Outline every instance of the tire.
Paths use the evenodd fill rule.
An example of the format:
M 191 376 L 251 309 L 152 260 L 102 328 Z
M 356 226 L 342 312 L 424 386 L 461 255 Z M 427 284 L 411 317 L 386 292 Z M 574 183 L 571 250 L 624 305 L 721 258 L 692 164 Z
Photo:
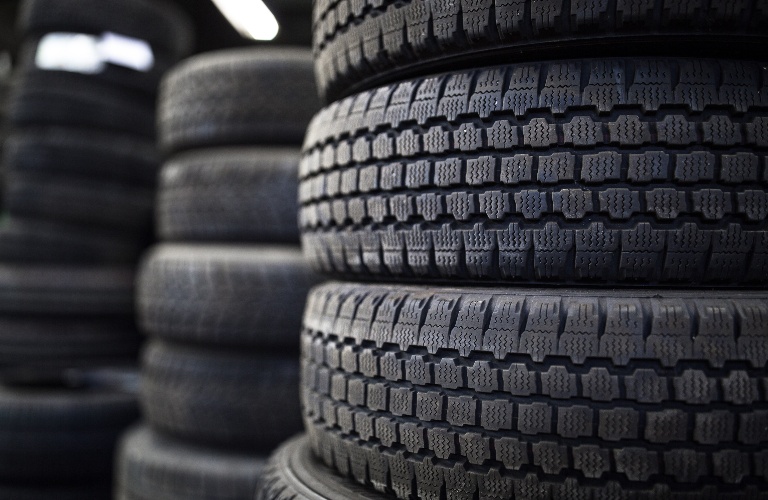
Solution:
M 288 441 L 275 451 L 268 462 L 254 500 L 354 499 L 365 500 L 383 500 L 387 497 L 361 487 L 355 483 L 340 477 L 317 460 L 312 454 L 309 439 L 303 435 Z
M 299 406 L 299 367 L 294 355 L 283 355 L 260 351 L 216 351 L 206 347 L 199 348 L 152 341 L 143 356 L 141 396 L 140 401 L 146 422 L 154 429 L 190 442 L 233 449 L 267 452 L 283 440 L 301 430 L 301 414 Z
M 161 54 L 154 54 L 155 60 L 151 68 L 147 71 L 138 71 L 123 66 L 106 63 L 100 73 L 83 75 L 84 78 L 118 88 L 124 88 L 141 92 L 147 96 L 156 96 L 162 76 L 176 64 L 177 59 Z M 80 74 L 71 72 L 38 68 L 36 61 L 38 47 L 42 37 L 34 37 L 22 42 L 17 54 L 16 71 L 22 74 L 46 74 L 50 73 L 57 74 Z
M 135 398 L 122 394 L 83 390 L 49 389 L 12 389 L 7 387 L 0 390 L 0 478 L 4 484 L 27 484 L 37 487 L 54 484 L 58 486 L 70 485 L 75 486 L 89 481 L 101 483 L 109 482 L 111 474 L 112 460 L 117 439 L 124 429 L 139 417 Z
M 3 161 L 6 169 L 15 172 L 46 174 L 62 174 L 114 181 L 132 185 L 155 187 L 161 161 L 153 141 L 134 137 L 130 135 L 56 127 L 49 128 L 16 130 L 9 135 L 5 144 Z
M 251 499 L 258 483 L 264 463 L 264 457 L 202 448 L 173 440 L 160 435 L 143 426 L 131 431 L 123 438 L 117 460 L 117 484 L 115 496 L 116 500 L 214 500 Z
M 768 361 L 767 293 L 706 291 L 436 288 L 331 283 L 314 289 L 309 299 L 303 334 L 303 406 L 315 453 L 341 473 L 400 498 L 440 498 L 441 488 L 460 500 L 480 497 L 515 498 L 615 497 L 616 492 L 636 498 L 667 498 L 676 493 L 711 499 L 727 493 L 765 491 L 768 404 L 763 387 Z
M 307 292 L 318 281 L 304 263 L 300 250 L 289 247 L 252 246 L 248 247 L 201 245 L 160 245 L 147 255 L 140 269 L 137 284 L 137 306 L 139 321 L 143 331 L 152 336 L 187 343 L 199 343 L 207 346 L 252 347 L 297 351 L 301 321 L 301 315 Z
M 17 314 L 54 315 L 83 315 L 128 316 L 133 313 L 133 269 L 121 267 L 26 265 L 0 264 L 0 313 Z
M 609 59 L 504 66 L 444 75 L 385 87 L 331 105 L 315 117 L 309 130 L 300 172 L 300 221 L 305 252 L 315 268 L 334 275 L 411 280 L 445 279 L 494 282 L 631 284 L 636 285 L 736 285 L 765 283 L 768 278 L 768 192 L 765 148 L 768 144 L 766 75 L 757 63 L 691 59 Z
M 0 158 L 2 158 L 3 153 L 8 134 L 7 117 L 7 98 L 9 91 L 9 85 L 5 75 L 0 76 L 0 77 Z M 2 203 L 2 193 L 4 190 L 4 172 L 4 168 L 1 161 L 0 163 L 0 203 Z
M 191 20 L 181 9 L 171 2 L 148 0 L 24 0 L 20 5 L 18 23 L 19 30 L 26 36 L 40 35 L 56 31 L 96 34 L 110 32 L 143 40 L 149 43 L 157 55 L 179 59 L 189 54 L 193 47 L 193 29 Z
M 158 130 L 160 146 L 167 152 L 175 152 L 184 149 L 218 145 L 255 145 L 300 144 L 312 115 L 318 108 L 310 52 L 302 49 L 257 49 L 249 48 L 210 53 L 196 56 L 180 64 L 166 76 L 161 85 L 158 107 Z
M 46 221 L 12 218 L 6 216 L 0 223 L 0 261 L 15 264 L 39 264 L 110 265 L 135 264 L 145 246 L 145 241 L 116 232 L 103 231 L 64 224 L 57 224 Z
M 471 66 L 476 67 L 501 61 L 570 58 L 586 52 L 592 57 L 644 55 L 687 56 L 702 54 L 719 54 L 724 57 L 760 58 L 766 41 L 765 23 L 768 19 L 768 9 L 762 1 L 712 2 L 665 0 L 598 2 L 571 0 L 465 0 L 450 3 L 422 0 L 374 2 L 325 0 L 314 4 L 313 42 L 318 83 L 321 94 L 331 101 L 357 91 L 406 78 Z
M 162 169 L 158 196 L 157 221 L 159 237 L 164 240 L 177 241 L 259 242 L 298 243 L 297 213 L 298 167 L 300 156 L 299 150 L 256 148 L 223 148 L 206 151 L 190 152 L 175 156 Z
M 8 117 L 10 125 L 15 127 L 44 126 L 60 126 L 77 127 L 134 134 L 149 140 L 155 139 L 155 109 L 153 100 L 137 92 L 131 92 L 98 82 L 88 76 L 62 72 L 36 72 L 18 75 L 13 79 L 11 92 L 8 98 Z
M 130 232 L 137 238 L 143 238 L 151 233 L 155 191 L 152 187 L 131 186 L 121 182 L 107 181 L 59 174 L 19 172 L 12 170 L 6 175 L 6 209 L 10 215 L 15 217 L 44 219 L 52 222 L 100 228 L 117 232 Z
M 0 320 L 0 371 L 26 371 L 38 368 L 46 369 L 50 368 L 61 369 L 86 365 L 102 365 L 119 361 L 126 362 L 137 357 L 139 345 L 139 337 L 133 324 L 129 319 L 104 319 L 97 317 L 73 318 L 22 316 L 2 316 Z

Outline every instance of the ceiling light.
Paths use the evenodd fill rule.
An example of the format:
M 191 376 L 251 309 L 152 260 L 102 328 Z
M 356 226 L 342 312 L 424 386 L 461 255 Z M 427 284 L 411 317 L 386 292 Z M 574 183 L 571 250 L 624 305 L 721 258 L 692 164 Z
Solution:
M 279 25 L 275 17 L 262 0 L 212 0 L 225 17 L 240 34 L 244 37 L 256 40 L 267 41 L 272 40 L 277 36 L 279 29 Z

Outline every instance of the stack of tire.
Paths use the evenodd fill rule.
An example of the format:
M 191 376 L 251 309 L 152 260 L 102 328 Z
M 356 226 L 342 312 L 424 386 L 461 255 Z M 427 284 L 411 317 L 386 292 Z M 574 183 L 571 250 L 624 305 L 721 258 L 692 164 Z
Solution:
M 303 407 L 307 435 L 280 448 L 271 460 L 258 499 L 315 498 L 527 499 L 574 498 L 757 498 L 768 489 L 768 153 L 768 74 L 763 49 L 768 39 L 766 2 L 519 0 L 316 1 L 314 20 L 316 71 L 321 93 L 331 102 L 309 125 L 300 174 L 300 220 L 304 250 L 316 269 L 357 282 L 331 282 L 313 289 L 308 300 L 302 333 Z
M 138 417 L 135 368 L 139 339 L 134 322 L 133 294 L 134 266 L 150 232 L 155 180 L 160 161 L 154 145 L 154 101 L 161 74 L 191 48 L 191 30 L 183 13 L 168 3 L 145 0 L 26 0 L 21 3 L 18 25 L 23 44 L 7 101 L 8 137 L 3 147 L 4 201 L 0 235 L 0 499 L 56 499 L 111 498 L 112 458 L 118 436 Z M 75 68 L 75 39 L 92 48 L 105 40 L 143 47 L 155 61 L 145 72 L 102 61 L 85 73 Z
M 249 48 L 202 54 L 185 61 L 169 73 L 161 88 L 158 113 L 160 145 L 170 157 L 161 170 L 157 210 L 158 233 L 162 243 L 147 254 L 138 277 L 137 301 L 140 326 L 150 339 L 143 355 L 140 401 L 145 424 L 126 435 L 119 452 L 117 498 L 123 500 L 252 499 L 267 455 L 283 440 L 301 430 L 298 351 L 301 316 L 308 291 L 317 282 L 301 254 L 297 226 L 297 185 L 301 141 L 310 118 L 318 108 L 310 50 Z

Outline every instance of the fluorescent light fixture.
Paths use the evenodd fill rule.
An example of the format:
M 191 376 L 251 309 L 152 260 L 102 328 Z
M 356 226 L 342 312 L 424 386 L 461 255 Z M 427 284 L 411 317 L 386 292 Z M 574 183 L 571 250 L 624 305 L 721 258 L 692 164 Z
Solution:
M 250 38 L 255 40 L 266 41 L 273 40 L 277 35 L 279 30 L 279 26 L 276 18 L 262 0 L 213 0 L 214 3 L 224 16 L 243 37 Z

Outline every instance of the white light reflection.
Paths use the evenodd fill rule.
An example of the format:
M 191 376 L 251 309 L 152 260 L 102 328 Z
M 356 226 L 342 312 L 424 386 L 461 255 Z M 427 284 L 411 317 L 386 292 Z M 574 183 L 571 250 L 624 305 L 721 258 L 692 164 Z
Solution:
M 256 40 L 265 41 L 273 40 L 277 35 L 279 31 L 279 26 L 276 18 L 262 0 L 212 0 L 225 17 L 242 36 Z

